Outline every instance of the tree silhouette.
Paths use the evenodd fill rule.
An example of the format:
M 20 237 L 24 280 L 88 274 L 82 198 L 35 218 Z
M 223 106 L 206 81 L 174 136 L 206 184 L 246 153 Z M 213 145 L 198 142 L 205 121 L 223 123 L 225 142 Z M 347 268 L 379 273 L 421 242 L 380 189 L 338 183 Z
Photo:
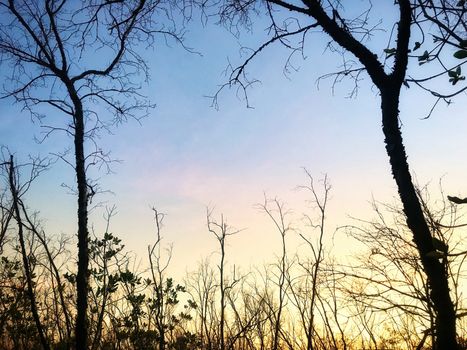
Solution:
M 226 242 L 226 238 L 230 236 L 234 235 L 240 232 L 240 231 L 232 227 L 224 220 L 224 216 L 222 214 L 220 221 L 215 221 L 212 217 L 212 210 L 207 209 L 207 226 L 209 233 L 215 236 L 219 244 L 220 250 L 220 260 L 218 264 L 219 276 L 220 308 L 219 333 L 219 350 L 226 350 L 226 338 L 225 334 L 226 322 L 226 297 L 228 290 L 232 288 L 238 281 L 235 276 L 235 269 L 234 272 L 233 281 L 228 284 L 225 275 Z
M 94 141 L 99 130 L 106 129 L 131 117 L 138 118 L 151 106 L 139 92 L 140 84 L 135 81 L 135 75 L 148 79 L 147 66 L 136 49 L 139 43 L 152 44 L 156 34 L 171 37 L 180 42 L 182 38 L 170 16 L 171 10 L 177 3 L 170 1 L 149 1 L 141 0 L 123 1 L 89 0 L 80 2 L 51 0 L 36 1 L 32 0 L 1 0 L 0 5 L 0 63 L 5 71 L 9 68 L 8 79 L 3 98 L 13 97 L 35 116 L 41 119 L 45 113 L 60 113 L 68 118 L 63 125 L 43 125 L 47 131 L 45 138 L 55 131 L 63 131 L 73 139 L 73 160 L 66 159 L 65 155 L 60 156 L 73 167 L 76 178 L 78 237 L 78 271 L 76 280 L 77 296 L 77 311 L 75 332 L 77 349 L 87 349 L 88 334 L 86 316 L 88 305 L 89 254 L 88 249 L 88 205 L 98 189 L 88 176 L 89 167 L 95 165 L 108 165 L 109 157 Z M 104 106 L 112 117 L 106 120 L 101 113 L 96 113 L 97 105 Z
M 435 329 L 436 338 L 434 348 L 439 349 L 457 349 L 456 330 L 456 313 L 451 299 L 447 273 L 444 268 L 442 261 L 432 254 L 437 249 L 433 244 L 432 235 L 414 186 L 410 172 L 400 126 L 399 100 L 402 86 L 414 82 L 439 98 L 447 98 L 461 92 L 463 88 L 448 94 L 438 92 L 424 86 L 429 80 L 448 78 L 453 86 L 463 79 L 460 68 L 466 57 L 465 42 L 462 36 L 464 32 L 465 1 L 420 1 L 401 0 L 394 2 L 398 15 L 381 60 L 379 52 L 374 52 L 363 43 L 373 31 L 368 19 L 371 15 L 371 4 L 357 16 L 346 18 L 346 12 L 341 1 L 304 0 L 300 3 L 277 0 L 257 1 L 249 0 L 221 1 L 220 15 L 222 22 L 231 28 L 251 23 L 250 13 L 259 13 L 262 8 L 270 20 L 269 32 L 271 37 L 256 49 L 236 68 L 232 69 L 229 81 L 218 91 L 235 84 L 246 90 L 252 82 L 245 73 L 245 69 L 251 61 L 271 44 L 280 43 L 295 52 L 302 52 L 308 32 L 319 30 L 332 39 L 329 45 L 334 48 L 339 47 L 345 52 L 350 52 L 358 62 L 347 60 L 343 52 L 345 64 L 343 70 L 333 74 L 336 83 L 344 77 L 354 78 L 356 83 L 365 71 L 380 93 L 382 126 L 385 139 L 385 145 L 391 168 L 408 226 L 411 230 L 430 289 L 429 293 L 436 314 Z M 441 68 L 440 72 L 421 79 L 411 77 L 407 71 L 409 61 L 412 57 L 417 59 L 420 66 L 433 61 L 438 63 Z M 413 53 L 422 46 L 427 48 L 430 44 L 424 40 L 427 36 L 434 36 L 434 47 L 429 47 L 421 55 Z M 416 35 L 424 38 L 414 43 L 413 50 L 410 39 Z M 449 54 L 445 48 L 450 46 L 456 48 L 457 52 Z M 295 17 L 290 19 L 291 12 Z M 217 104 L 217 93 L 214 99 Z
M 14 214 L 13 214 L 18 226 L 18 239 L 20 244 L 21 254 L 23 261 L 24 275 L 25 273 L 27 288 L 27 293 L 30 304 L 30 306 L 34 321 L 39 337 L 42 348 L 47 350 L 50 349 L 49 343 L 46 337 L 37 306 L 36 296 L 34 292 L 34 280 L 29 260 L 29 255 L 26 250 L 24 227 L 25 227 L 21 213 L 20 206 L 20 189 L 21 185 L 18 184 L 18 173 L 14 161 L 13 155 L 11 155 L 8 166 L 8 173 L 9 185 L 13 204 L 12 206 Z M 28 186 L 22 185 L 23 189 Z M 34 170 L 34 172 L 38 172 L 38 170 Z

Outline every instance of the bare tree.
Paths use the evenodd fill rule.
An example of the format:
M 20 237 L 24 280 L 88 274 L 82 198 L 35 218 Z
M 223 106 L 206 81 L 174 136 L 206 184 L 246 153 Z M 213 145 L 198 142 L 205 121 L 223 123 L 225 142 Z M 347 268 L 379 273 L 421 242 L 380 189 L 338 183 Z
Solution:
M 374 52 L 365 43 L 374 28 L 370 22 L 372 4 L 356 16 L 347 18 L 341 1 L 304 0 L 300 3 L 278 0 L 257 1 L 253 0 L 229 1 L 221 1 L 220 19 L 231 28 L 236 26 L 250 23 L 250 12 L 258 13 L 263 9 L 271 24 L 269 28 L 270 38 L 256 49 L 252 50 L 252 54 L 240 65 L 232 70 L 227 86 L 238 85 L 245 89 L 253 82 L 247 79 L 245 72 L 247 65 L 270 45 L 279 42 L 294 52 L 302 52 L 308 32 L 320 30 L 331 39 L 328 46 L 344 56 L 344 68 L 333 75 L 336 83 L 347 77 L 353 78 L 357 84 L 363 72 L 367 74 L 380 93 L 381 105 L 382 131 L 385 137 L 385 145 L 393 176 L 397 186 L 407 224 L 411 231 L 430 290 L 429 294 L 436 316 L 436 349 L 457 349 L 456 330 L 456 312 L 450 295 L 448 279 L 442 262 L 430 253 L 437 250 L 433 244 L 432 235 L 414 186 L 410 172 L 400 126 L 399 100 L 402 86 L 406 84 L 409 78 L 407 70 L 409 59 L 414 56 L 420 64 L 429 62 L 432 58 L 441 63 L 442 71 L 433 78 L 450 78 L 453 85 L 462 79 L 460 67 L 466 58 L 465 42 L 462 35 L 465 31 L 465 2 L 445 0 L 431 1 L 419 1 L 401 0 L 394 3 L 398 16 L 385 48 L 381 50 L 382 58 L 380 52 Z M 441 44 L 436 47 L 434 56 L 427 50 L 420 55 L 412 53 L 411 39 L 416 40 L 415 35 L 424 37 L 434 35 L 436 41 Z M 457 47 L 459 53 L 443 55 L 444 48 L 449 45 Z M 444 61 L 445 57 L 456 61 L 453 70 Z M 413 44 L 413 50 L 420 48 L 421 40 Z M 354 56 L 356 60 L 346 59 L 348 53 Z M 294 20 L 289 20 L 291 14 L 296 16 Z M 295 43 L 292 38 L 298 38 Z
M 287 282 L 289 273 L 290 263 L 287 254 L 286 236 L 292 229 L 288 221 L 288 217 L 290 213 L 282 202 L 276 198 L 272 199 L 265 198 L 263 204 L 257 206 L 266 213 L 273 223 L 280 235 L 281 243 L 281 253 L 279 257 L 277 282 L 278 288 L 278 300 L 277 311 L 273 313 L 275 317 L 274 324 L 274 332 L 273 330 L 271 349 L 276 350 L 279 348 L 280 344 L 282 321 L 283 313 L 286 301 L 286 297 L 288 285 Z
M 300 320 L 306 339 L 306 350 L 314 350 L 315 334 L 316 327 L 315 322 L 317 310 L 318 299 L 320 294 L 319 285 L 327 282 L 328 276 L 332 281 L 332 275 L 323 276 L 323 265 L 325 257 L 324 245 L 326 216 L 326 209 L 328 202 L 329 192 L 331 188 L 327 176 L 323 178 L 322 183 L 323 187 L 321 195 L 316 188 L 313 178 L 309 172 L 305 170 L 308 184 L 298 187 L 308 192 L 311 197 L 310 203 L 318 213 L 316 220 L 312 214 L 304 214 L 303 218 L 305 227 L 303 230 L 299 230 L 299 235 L 311 252 L 311 257 L 301 258 L 301 255 L 297 255 L 298 264 L 303 272 L 297 277 L 290 277 L 289 283 L 290 287 L 290 297 L 299 312 Z M 327 319 L 323 319 L 325 324 Z
M 36 212 L 31 213 L 24 200 L 33 183 L 39 175 L 50 167 L 50 162 L 46 159 L 42 159 L 30 157 L 29 161 L 18 165 L 11 154 L 3 156 L 9 159 L 2 163 L 2 174 L 5 178 L 5 184 L 9 189 L 10 195 L 9 200 L 6 196 L 2 198 L 4 208 L 12 207 L 13 211 L 12 216 L 17 224 L 17 228 L 7 226 L 10 220 L 2 219 L 5 224 L 5 240 L 10 243 L 2 253 L 2 258 L 8 266 L 10 260 L 18 252 L 23 264 L 25 286 L 29 309 L 24 316 L 25 321 L 30 313 L 37 329 L 37 345 L 43 348 L 49 348 L 58 341 L 70 348 L 72 325 L 70 317 L 70 305 L 65 296 L 67 290 L 63 282 L 61 269 L 64 267 L 57 257 L 66 256 L 68 241 L 63 237 L 53 237 L 47 238 Z M 19 289 L 15 293 L 18 297 L 21 293 Z M 10 314 L 11 321 L 16 322 Z M 7 211 L 3 215 L 10 216 Z M 8 284 L 7 279 L 1 281 Z M 18 246 L 13 242 L 19 242 Z
M 385 316 L 389 324 L 399 327 L 397 333 L 402 336 L 408 347 L 421 349 L 429 343 L 435 344 L 436 315 L 430 295 L 430 289 L 423 272 L 423 267 L 418 257 L 417 247 L 412 240 L 412 235 L 404 219 L 403 210 L 397 205 L 372 202 L 376 218 L 371 221 L 358 220 L 356 225 L 346 227 L 348 233 L 367 248 L 358 254 L 357 260 L 346 266 L 338 266 L 335 272 L 340 278 L 340 284 L 354 300 L 373 313 Z M 464 225 L 461 220 L 463 214 L 445 199 L 434 204 L 430 199 L 428 189 L 417 190 L 426 217 L 433 235 L 433 240 L 436 250 L 431 254 L 442 262 L 451 286 L 451 293 L 458 321 L 465 313 L 465 301 L 462 296 L 463 267 L 466 252 L 461 233 L 459 231 Z M 355 283 L 364 286 L 360 291 L 354 288 Z M 441 198 L 445 197 L 442 190 Z
M 121 1 L 90 0 L 78 3 L 64 0 L 45 0 L 41 1 L 23 0 L 1 0 L 0 5 L 0 62 L 3 68 L 8 67 L 10 72 L 4 98 L 12 97 L 34 115 L 40 117 L 52 109 L 68 118 L 63 125 L 42 125 L 46 130 L 45 138 L 55 131 L 63 131 L 73 139 L 74 160 L 63 159 L 73 167 L 76 178 L 78 238 L 77 309 L 75 336 L 77 349 L 87 349 L 88 336 L 86 316 L 88 305 L 88 206 L 97 189 L 86 173 L 90 166 L 97 164 L 108 165 L 108 155 L 93 142 L 99 130 L 106 129 L 131 117 L 139 118 L 151 106 L 138 91 L 140 86 L 133 77 L 142 75 L 144 79 L 148 78 L 147 66 L 136 50 L 139 43 L 151 46 L 157 33 L 181 42 L 181 32 L 177 31 L 171 13 L 176 3 L 171 1 L 147 1 L 143 0 Z M 113 117 L 107 121 L 91 108 L 100 103 Z M 89 146 L 94 146 L 94 150 L 85 150 Z
M 318 230 L 318 241 L 316 245 L 308 238 L 301 234 L 300 235 L 303 240 L 308 244 L 312 252 L 314 260 L 310 270 L 308 266 L 306 267 L 302 265 L 311 276 L 312 280 L 311 281 L 312 284 L 311 297 L 309 308 L 309 316 L 308 325 L 306 330 L 307 342 L 307 350 L 313 350 L 313 341 L 315 306 L 318 293 L 319 274 L 324 257 L 324 244 L 323 242 L 325 230 L 326 215 L 326 209 L 330 187 L 327 177 L 325 176 L 323 180 L 323 197 L 320 198 L 316 189 L 315 188 L 313 178 L 310 173 L 306 172 L 309 182 L 307 186 L 302 187 L 311 193 L 312 198 L 312 202 L 318 207 L 319 213 L 318 223 L 315 224 L 311 217 L 305 214 L 305 218 L 308 222 L 309 228 Z
M 233 280 L 229 283 L 227 283 L 225 273 L 226 239 L 230 236 L 234 235 L 240 232 L 240 230 L 234 229 L 225 222 L 222 214 L 220 222 L 218 222 L 212 219 L 212 212 L 208 208 L 207 213 L 207 223 L 208 231 L 215 236 L 218 241 L 220 249 L 220 260 L 218 265 L 219 275 L 220 307 L 219 335 L 220 349 L 225 350 L 226 346 L 225 344 L 226 340 L 225 334 L 226 296 L 227 291 L 233 287 L 231 286 L 238 281 L 234 273 Z
M 72 333 L 72 322 L 70 312 L 70 306 L 65 296 L 66 288 L 63 282 L 63 262 L 59 266 L 58 257 L 66 262 L 67 248 L 69 240 L 67 237 L 61 237 L 57 239 L 57 246 L 55 247 L 51 240 L 46 238 L 46 235 L 37 218 L 37 213 L 30 214 L 23 201 L 19 202 L 24 219 L 23 223 L 25 228 L 38 240 L 45 254 L 44 261 L 44 268 L 50 272 L 50 282 L 53 293 L 53 297 L 52 302 L 54 306 L 55 322 L 57 323 L 61 341 L 69 348 L 71 347 Z M 63 327 L 61 321 L 63 315 L 65 325 Z M 61 334 L 64 330 L 64 335 Z
M 19 175 L 14 163 L 13 155 L 11 155 L 8 164 L 8 173 L 9 183 L 13 205 L 14 217 L 18 226 L 18 235 L 26 280 L 28 296 L 32 313 L 42 348 L 46 350 L 50 349 L 49 341 L 46 335 L 37 306 L 36 296 L 34 290 L 34 278 L 31 270 L 30 259 L 26 246 L 24 225 L 21 211 L 20 198 L 22 194 L 21 189 L 23 191 L 29 187 L 30 183 L 40 172 L 43 168 L 42 166 L 35 164 L 32 165 L 32 179 L 25 184 L 18 184 L 18 177 Z
M 167 348 L 167 338 L 173 331 L 176 325 L 180 325 L 184 318 L 190 318 L 188 311 L 195 305 L 190 299 L 183 312 L 175 315 L 175 308 L 179 302 L 179 294 L 186 292 L 185 287 L 179 284 L 175 284 L 173 279 L 167 276 L 167 270 L 172 258 L 172 245 L 162 248 L 162 229 L 164 214 L 153 208 L 156 231 L 155 230 L 156 238 L 154 245 L 148 247 L 148 254 L 150 266 L 150 272 L 151 278 L 146 280 L 150 289 L 152 290 L 151 297 L 148 307 L 149 326 L 153 321 L 157 334 L 158 349 L 162 350 Z
M 207 259 L 199 263 L 197 269 L 194 271 L 190 271 L 186 278 L 186 284 L 192 299 L 198 305 L 196 310 L 198 315 L 196 322 L 199 318 L 199 323 L 195 324 L 195 328 L 201 340 L 203 348 L 210 350 L 213 348 L 213 324 L 214 304 L 216 285 L 215 271 L 211 267 Z
M 165 314 L 165 306 L 163 293 L 164 289 L 163 287 L 165 276 L 165 271 L 169 265 L 172 255 L 172 251 L 169 247 L 167 259 L 162 262 L 161 247 L 161 230 L 164 214 L 157 211 L 157 209 L 153 208 L 155 224 L 156 226 L 156 240 L 153 246 L 148 246 L 148 255 L 150 263 L 150 268 L 153 286 L 155 293 L 156 304 L 155 317 L 156 327 L 159 333 L 159 349 L 161 350 L 165 349 L 165 329 L 166 327 L 164 318 Z
M 4 250 L 4 246 L 7 240 L 7 232 L 9 228 L 11 221 L 13 217 L 13 210 L 11 202 L 8 198 L 7 193 L 7 188 L 5 187 L 0 194 L 0 216 L 1 214 L 0 223 L 0 254 L 2 254 Z

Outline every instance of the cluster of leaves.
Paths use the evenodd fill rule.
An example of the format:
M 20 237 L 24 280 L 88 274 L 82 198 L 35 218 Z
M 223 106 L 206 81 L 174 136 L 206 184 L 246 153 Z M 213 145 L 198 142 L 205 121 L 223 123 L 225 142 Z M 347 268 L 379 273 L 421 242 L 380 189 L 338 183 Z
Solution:
M 21 262 L 18 256 L 10 256 L 12 257 L 1 256 L 0 261 L 0 347 L 2 343 L 1 339 L 6 337 L 10 339 L 13 348 L 21 348 L 25 349 L 33 346 L 33 339 L 37 338 L 37 330 L 34 324 L 27 295 L 26 286 L 26 280 L 23 274 Z
M 180 300 L 182 295 L 187 293 L 185 287 L 180 284 L 176 284 L 172 278 L 167 278 L 158 293 L 152 293 L 155 284 L 152 279 L 144 276 L 145 272 L 131 271 L 128 267 L 133 263 L 120 238 L 111 233 L 105 233 L 102 238 L 95 238 L 90 241 L 90 252 L 91 264 L 89 269 L 90 289 L 89 293 L 91 301 L 88 316 L 91 340 L 94 339 L 93 348 L 106 349 L 114 349 L 116 344 L 121 348 L 142 349 L 155 348 L 159 344 L 160 334 L 154 326 L 155 322 L 154 316 L 161 303 L 173 306 L 167 309 L 165 329 L 172 335 L 166 338 L 168 348 L 176 343 L 176 349 L 184 349 L 180 346 L 196 342 L 196 337 L 184 328 L 184 322 L 191 320 L 191 312 L 197 305 L 189 299 L 182 306 Z M 32 349 L 37 347 L 37 329 L 32 316 L 22 264 L 19 254 L 12 249 L 0 257 L 0 348 L 5 349 Z M 37 279 L 37 274 L 42 276 L 39 283 L 43 285 L 35 286 L 35 290 L 42 321 L 49 339 L 56 349 L 69 349 L 72 339 L 55 339 L 55 327 L 64 327 L 64 320 L 58 315 L 54 314 L 57 302 L 55 294 L 44 285 L 50 283 L 47 279 L 47 261 L 40 258 L 30 259 L 31 269 L 37 272 L 32 278 Z M 64 280 L 64 292 L 68 296 L 67 307 L 73 315 L 76 311 L 74 301 L 76 274 L 71 271 L 73 265 L 65 264 L 62 268 L 62 276 Z

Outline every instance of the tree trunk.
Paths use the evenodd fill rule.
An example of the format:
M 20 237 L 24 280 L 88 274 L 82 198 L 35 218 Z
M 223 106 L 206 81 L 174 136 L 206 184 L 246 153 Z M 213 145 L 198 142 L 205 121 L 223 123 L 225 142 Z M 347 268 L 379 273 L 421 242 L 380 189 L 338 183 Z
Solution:
M 9 171 L 9 184 L 13 202 L 13 208 L 18 226 L 18 233 L 25 274 L 27 285 L 27 293 L 29 300 L 33 317 L 39 337 L 41 345 L 44 350 L 49 350 L 50 348 L 42 325 L 40 320 L 39 313 L 37 309 L 35 294 L 33 284 L 32 275 L 29 264 L 29 258 L 26 250 L 24 238 L 23 225 L 20 212 L 18 188 L 15 179 L 15 170 L 13 156 L 10 156 Z
M 225 248 L 225 235 L 223 231 L 222 235 L 223 235 L 220 242 L 221 246 L 221 260 L 219 268 L 220 270 L 220 285 L 221 299 L 220 322 L 220 350 L 225 350 L 225 340 L 224 335 L 225 329 L 224 331 L 225 323 L 225 298 L 224 275 L 224 270 Z
M 75 158 L 75 170 L 77 183 L 78 197 L 78 269 L 76 282 L 77 294 L 77 298 L 76 337 L 76 350 L 88 350 L 88 331 L 87 318 L 89 273 L 88 268 L 89 263 L 88 240 L 88 197 L 86 173 L 84 149 L 84 113 L 82 103 L 71 81 L 67 86 L 69 94 L 74 106 L 74 136 Z
M 57 291 L 59 300 L 56 300 L 57 303 L 60 302 L 62 309 L 63 314 L 65 318 L 66 330 L 66 349 L 70 349 L 71 343 L 71 339 L 72 327 L 69 312 L 65 300 L 64 291 L 64 287 L 60 277 L 60 272 L 57 266 L 54 261 L 54 258 L 47 244 L 45 237 L 40 234 L 28 214 L 24 203 L 19 202 L 25 219 L 33 233 L 39 240 L 44 248 L 53 274 L 56 280 L 57 284 Z
M 385 138 L 386 150 L 389 157 L 392 173 L 397 185 L 399 194 L 408 225 L 413 234 L 413 239 L 419 252 L 421 261 L 428 280 L 431 292 L 431 299 L 436 315 L 435 339 L 434 349 L 457 350 L 458 348 L 456 337 L 456 316 L 449 292 L 448 278 L 443 265 L 438 259 L 427 256 L 428 253 L 434 250 L 431 233 L 425 218 L 411 178 L 404 145 L 399 124 L 399 99 L 400 87 L 388 82 L 381 90 L 382 127 Z

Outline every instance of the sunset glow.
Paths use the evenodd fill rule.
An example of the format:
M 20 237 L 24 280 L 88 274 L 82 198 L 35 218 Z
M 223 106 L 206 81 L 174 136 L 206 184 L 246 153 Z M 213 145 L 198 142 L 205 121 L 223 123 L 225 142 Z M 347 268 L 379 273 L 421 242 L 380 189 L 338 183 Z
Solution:
M 199 283 L 205 261 L 216 277 L 222 266 L 226 272 L 225 283 L 230 283 L 246 316 L 254 296 L 271 289 L 272 307 L 282 308 L 280 296 L 287 297 L 281 342 L 284 350 L 288 334 L 302 334 L 291 348 L 306 349 L 305 333 L 300 326 L 306 311 L 313 310 L 315 300 L 307 299 L 305 290 L 310 291 L 313 268 L 324 260 L 319 285 L 323 293 L 315 303 L 331 314 L 317 313 L 316 333 L 340 335 L 349 335 L 349 344 L 383 344 L 383 340 L 372 340 L 372 331 L 354 325 L 365 324 L 384 339 L 398 339 L 393 344 L 415 344 L 432 330 L 426 330 L 432 306 L 422 302 L 430 287 L 418 258 L 416 246 L 407 227 L 397 186 L 392 174 L 383 132 L 380 91 L 364 70 L 354 80 L 349 72 L 342 79 L 328 74 L 362 65 L 348 50 L 342 55 L 339 47 L 319 29 L 309 29 L 302 50 L 289 57 L 291 51 L 279 43 L 263 48 L 249 61 L 244 74 L 254 82 L 246 91 L 229 81 L 229 70 L 240 65 L 272 35 L 266 31 L 270 17 L 251 14 L 251 28 L 220 26 L 214 16 L 207 20 L 196 7 L 190 20 L 173 19 L 185 25 L 184 46 L 169 36 L 157 36 L 153 47 L 139 41 L 133 48 L 149 68 L 149 80 L 136 73 L 125 78 L 155 105 L 142 119 L 132 118 L 100 129 L 85 140 L 85 151 L 110 155 L 102 165 L 90 166 L 93 158 L 85 158 L 92 191 L 88 206 L 90 240 L 103 239 L 105 231 L 120 239 L 131 259 L 131 268 L 149 274 L 148 250 L 161 238 L 158 248 L 164 258 L 172 256 L 163 276 L 188 286 L 184 302 L 194 295 L 188 285 Z M 465 93 L 436 102 L 436 96 L 410 82 L 401 89 L 399 121 L 412 178 L 434 216 L 425 220 L 454 243 L 449 281 L 453 283 L 455 272 L 461 280 L 452 293 L 462 290 L 466 274 L 459 257 L 465 248 L 461 232 L 449 226 L 464 224 L 463 211 L 447 200 L 447 196 L 467 197 L 465 150 L 467 126 Z M 42 117 L 32 116 L 22 102 L 10 96 L 0 99 L 0 137 L 5 167 L 11 152 L 17 164 L 27 163 L 30 156 L 50 159 L 51 166 L 34 180 L 22 199 L 29 212 L 35 212 L 48 239 L 69 236 L 69 254 L 61 258 L 68 274 L 72 272 L 76 258 L 77 206 L 72 118 L 50 104 L 32 103 L 31 109 Z M 400 13 L 393 1 L 383 5 L 377 1 L 365 26 L 378 25 L 361 42 L 373 51 L 388 73 L 392 67 L 391 48 L 397 44 L 393 32 Z M 90 131 L 97 120 L 111 121 L 115 117 L 98 98 L 94 110 L 85 116 L 85 129 Z M 410 52 L 407 81 L 435 71 L 416 56 L 415 50 Z M 105 64 L 103 52 L 98 50 L 73 63 L 73 69 Z M 15 89 L 15 82 L 9 78 L 15 66 L 4 57 L 1 73 L 4 90 Z M 393 267 L 377 245 L 378 239 L 388 255 L 408 252 L 401 266 Z M 214 233 L 224 227 L 238 233 L 225 238 L 225 261 L 221 261 L 220 240 Z M 50 82 L 37 88 L 39 98 L 54 98 L 48 89 L 67 95 Z M 337 8 L 345 18 L 360 18 L 360 6 L 350 9 Z M 2 24 L 12 21 L 7 2 L 0 0 Z M 202 315 L 183 329 L 197 332 L 208 316 Z M 385 225 L 399 239 L 371 236 Z M 247 346 L 245 338 L 239 337 L 238 349 L 261 348 L 257 339 Z M 454 85 L 447 78 L 426 89 L 449 89 Z M 278 208 L 283 205 L 286 230 L 282 241 Z M 403 308 L 388 306 L 394 295 L 402 295 Z M 325 195 L 324 179 L 330 185 L 324 214 L 319 210 Z M 410 276 L 404 275 L 404 264 L 421 267 Z M 466 339 L 465 320 L 458 320 L 459 337 Z M 230 321 L 240 317 L 232 306 L 224 317 Z M 290 276 L 282 276 L 281 265 L 288 258 Z M 287 11 L 280 8 L 276 16 L 287 23 Z M 132 104 L 132 99 L 122 92 L 119 103 Z M 325 302 L 345 300 L 341 310 Z M 222 316 L 211 310 L 211 327 Z M 300 14 L 289 26 L 308 22 Z M 414 28 L 409 47 L 421 38 Z M 465 312 L 462 298 L 457 299 L 458 313 Z M 385 274 L 390 288 L 377 281 Z M 4 42 L 7 29 L 1 29 L 0 42 Z M 107 221 L 105 215 L 114 206 L 113 216 Z M 5 169 L 3 188 L 7 189 L 8 177 Z M 154 210 L 161 214 L 159 222 L 155 221 Z M 220 294 L 213 293 L 213 300 L 219 303 Z M 323 244 L 318 260 L 317 243 Z M 6 231 L 14 237 L 15 228 L 11 227 Z M 274 339 L 272 328 L 265 339 Z M 28 172 L 19 175 L 26 182 Z M 287 277 L 288 287 L 280 289 Z M 216 291 L 221 282 L 212 282 Z M 236 304 L 229 299 L 226 305 Z

